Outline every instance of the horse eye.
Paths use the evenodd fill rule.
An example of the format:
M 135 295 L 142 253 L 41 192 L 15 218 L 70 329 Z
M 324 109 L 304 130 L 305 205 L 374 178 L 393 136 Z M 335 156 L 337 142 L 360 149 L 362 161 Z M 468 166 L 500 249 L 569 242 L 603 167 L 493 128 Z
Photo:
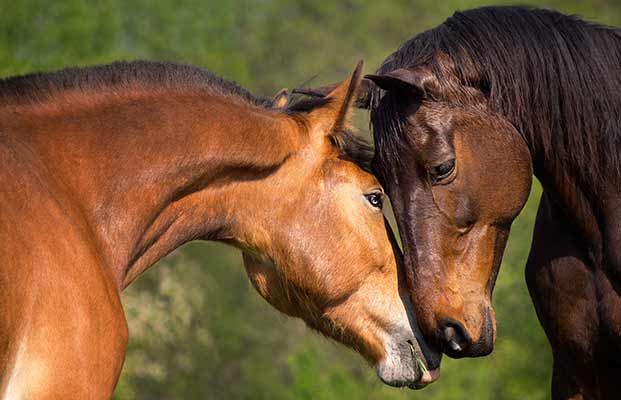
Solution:
M 455 168 L 455 158 L 445 162 L 430 169 L 429 172 L 431 179 L 432 183 L 435 184 L 440 182 L 444 179 L 450 176 L 453 172 Z
M 381 192 L 375 192 L 373 193 L 367 194 L 364 196 L 368 199 L 367 200 L 373 207 L 381 210 L 383 207 L 383 196 Z

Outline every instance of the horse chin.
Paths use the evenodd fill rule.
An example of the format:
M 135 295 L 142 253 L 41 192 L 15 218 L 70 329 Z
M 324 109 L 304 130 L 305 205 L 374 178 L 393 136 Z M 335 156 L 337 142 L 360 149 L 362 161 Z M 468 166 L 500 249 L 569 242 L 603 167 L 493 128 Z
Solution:
M 398 387 L 408 387 L 412 389 L 419 389 L 423 388 L 437 380 L 440 376 L 440 367 L 441 353 L 430 349 L 422 350 L 420 344 L 413 335 L 411 338 L 400 338 L 404 340 L 391 340 L 385 347 L 386 355 L 376 366 L 376 372 L 381 381 L 391 386 Z
M 390 323 L 384 326 L 389 327 L 385 332 L 383 346 L 385 355 L 376 365 L 376 372 L 379 378 L 386 384 L 397 387 L 402 387 L 406 386 L 412 389 L 420 389 L 440 378 L 440 365 L 442 354 L 441 349 L 436 348 L 426 341 L 416 321 L 416 316 L 409 296 L 405 293 L 400 293 L 403 308 L 399 310 L 393 307 L 392 312 L 388 315 L 392 317 Z

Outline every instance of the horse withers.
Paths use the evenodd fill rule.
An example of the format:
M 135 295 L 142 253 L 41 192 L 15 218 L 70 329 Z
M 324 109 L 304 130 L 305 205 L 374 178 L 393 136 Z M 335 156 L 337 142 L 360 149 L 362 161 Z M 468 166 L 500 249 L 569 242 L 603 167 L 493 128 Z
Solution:
M 4 398 L 109 398 L 122 368 L 127 342 L 127 328 L 119 293 L 150 266 L 183 243 L 196 239 L 226 242 L 244 250 L 247 273 L 260 294 L 281 311 L 304 320 L 309 326 L 357 350 L 376 368 L 380 378 L 389 385 L 419 387 L 437 379 L 440 355 L 429 348 L 419 335 L 405 281 L 397 265 L 398 249 L 389 235 L 382 212 L 382 187 L 364 168 L 371 153 L 366 145 L 349 132 L 348 117 L 360 80 L 361 66 L 325 99 L 287 104 L 280 95 L 274 101 L 258 98 L 234 84 L 195 67 L 153 62 L 119 62 L 111 65 L 10 78 L 0 81 L 0 387 Z

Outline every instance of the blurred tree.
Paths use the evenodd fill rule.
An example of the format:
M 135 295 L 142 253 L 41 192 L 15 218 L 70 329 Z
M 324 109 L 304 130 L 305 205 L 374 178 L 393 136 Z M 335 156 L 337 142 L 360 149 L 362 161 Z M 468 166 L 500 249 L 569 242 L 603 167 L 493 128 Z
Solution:
M 523 274 L 540 187 L 536 184 L 526 207 L 514 224 L 494 296 L 498 322 L 498 340 L 495 352 L 490 357 L 457 361 L 444 358 L 441 381 L 418 393 L 383 386 L 358 355 L 312 333 L 300 322 L 281 316 L 254 293 L 246 279 L 238 252 L 217 244 L 194 243 L 184 247 L 153 268 L 124 293 L 124 300 L 130 327 L 130 345 L 125 367 L 115 395 L 118 399 L 188 398 L 223 399 L 404 399 L 414 396 L 421 399 L 548 399 L 551 363 L 548 345 L 537 322 L 523 278 Z M 262 95 L 270 95 L 282 87 L 294 87 L 319 73 L 314 83 L 332 82 L 347 75 L 360 57 L 367 61 L 367 70 L 373 70 L 393 50 L 412 35 L 440 23 L 455 11 L 492 3 L 473 0 L 366 1 L 278 0 L 181 0 L 174 2 L 159 0 L 58 1 L 26 0 L 0 0 L 0 76 L 138 58 L 173 60 L 203 66 Z M 529 3 L 554 8 L 606 24 L 621 25 L 621 4 L 615 0 L 549 0 Z M 360 130 L 366 132 L 366 114 L 359 112 Z M 510 4 L 514 1 L 498 0 L 495 4 Z

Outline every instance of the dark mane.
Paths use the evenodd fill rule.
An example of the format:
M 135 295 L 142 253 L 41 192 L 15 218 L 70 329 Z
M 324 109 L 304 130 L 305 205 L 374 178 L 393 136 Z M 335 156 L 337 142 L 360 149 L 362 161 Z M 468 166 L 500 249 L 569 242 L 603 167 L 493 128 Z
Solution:
M 522 7 L 485 7 L 454 14 L 438 27 L 418 35 L 407 42 L 386 60 L 379 70 L 380 74 L 394 69 L 430 65 L 434 74 L 442 81 L 444 71 L 450 70 L 442 61 L 448 59 L 459 81 L 464 85 L 478 88 L 486 94 L 493 110 L 509 119 L 523 136 L 535 157 L 539 155 L 568 169 L 587 180 L 604 179 L 612 174 L 621 176 L 621 36 L 619 30 L 584 21 L 574 16 L 567 16 L 555 11 Z M 396 156 L 403 140 L 395 100 L 380 101 L 385 93 L 378 89 L 373 93 L 371 102 L 372 122 L 378 143 L 391 157 Z
M 272 102 L 268 99 L 255 97 L 248 91 L 233 82 L 221 78 L 206 70 L 194 66 L 167 62 L 141 61 L 119 61 L 112 64 L 81 68 L 69 68 L 54 72 L 35 73 L 26 75 L 6 78 L 0 80 L 0 100 L 7 100 L 18 104 L 43 102 L 58 93 L 68 89 L 95 90 L 113 87 L 129 87 L 137 85 L 175 87 L 203 87 L 213 89 L 224 95 L 231 95 L 236 96 L 255 106 L 269 107 Z
M 44 102 L 60 92 L 71 89 L 90 90 L 130 87 L 138 85 L 149 86 L 204 88 L 215 90 L 224 95 L 235 96 L 255 106 L 266 108 L 272 108 L 272 99 L 257 97 L 234 82 L 219 77 L 211 72 L 194 66 L 169 62 L 141 61 L 119 61 L 111 64 L 80 68 L 68 68 L 54 72 L 36 73 L 0 79 L 0 102 L 8 101 L 14 104 L 35 104 Z M 334 143 L 343 155 L 364 169 L 369 170 L 372 156 L 372 149 L 366 141 L 348 131 L 332 133 Z M 286 112 L 293 113 L 306 113 L 325 104 L 327 99 L 311 99 L 301 97 L 288 106 Z

